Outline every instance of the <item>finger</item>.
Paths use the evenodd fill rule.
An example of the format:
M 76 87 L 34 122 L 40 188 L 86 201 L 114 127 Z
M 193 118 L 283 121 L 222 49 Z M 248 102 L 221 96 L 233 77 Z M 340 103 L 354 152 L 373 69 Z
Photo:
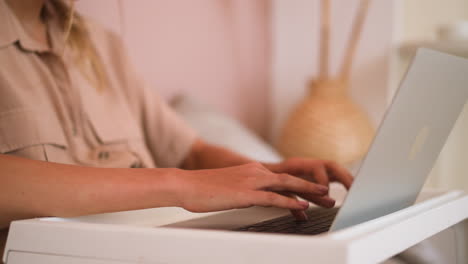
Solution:
M 296 159 L 291 159 L 286 162 L 283 166 L 283 172 L 289 173 L 309 181 L 323 185 L 328 187 L 329 183 L 329 177 L 323 161 L 317 160 L 308 159 L 304 159 L 294 158 Z
M 329 186 L 329 176 L 324 166 L 314 166 L 312 176 L 316 181 L 318 183 L 324 186 Z
M 294 218 L 298 221 L 307 221 L 308 219 L 307 215 L 304 210 L 290 210 L 290 211 Z
M 335 181 L 342 183 L 345 187 L 349 190 L 351 186 L 354 179 L 350 172 L 346 169 L 335 162 L 331 161 L 327 161 L 326 164 L 327 170 L 330 175 L 332 180 Z
M 263 187 L 269 190 L 276 191 L 285 191 L 295 193 L 308 193 L 318 195 L 326 195 L 328 191 L 328 187 L 319 184 L 313 183 L 303 179 L 286 174 L 273 174 L 273 177 L 271 177 L 270 183 Z
M 269 207 L 271 206 L 281 208 L 293 210 L 304 210 L 309 207 L 309 203 L 305 201 L 301 201 L 288 197 L 273 192 L 263 191 L 258 191 L 251 194 L 252 201 L 250 202 L 254 205 Z
M 290 210 L 294 218 L 299 221 L 307 221 L 308 218 L 304 210 Z M 296 200 L 297 200 L 297 197 L 295 195 L 288 193 L 284 192 L 280 192 L 280 194 L 285 196 L 290 197 Z
M 321 207 L 328 208 L 332 208 L 335 206 L 336 202 L 335 200 L 327 196 L 323 196 L 325 197 L 315 197 L 310 199 L 310 203 L 311 202 Z
M 308 194 L 298 194 L 298 196 L 319 206 L 326 208 L 333 208 L 335 205 L 336 201 L 328 196 L 316 196 Z

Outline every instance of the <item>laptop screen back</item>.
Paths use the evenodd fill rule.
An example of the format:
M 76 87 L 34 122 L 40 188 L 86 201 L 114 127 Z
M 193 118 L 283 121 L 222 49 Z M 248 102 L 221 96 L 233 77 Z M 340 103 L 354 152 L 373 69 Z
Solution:
M 468 97 L 468 60 L 426 49 L 420 49 L 417 54 L 380 126 L 379 130 L 361 166 L 353 185 L 332 226 L 331 231 L 337 230 L 354 225 L 400 210 L 413 204 L 434 164 Z

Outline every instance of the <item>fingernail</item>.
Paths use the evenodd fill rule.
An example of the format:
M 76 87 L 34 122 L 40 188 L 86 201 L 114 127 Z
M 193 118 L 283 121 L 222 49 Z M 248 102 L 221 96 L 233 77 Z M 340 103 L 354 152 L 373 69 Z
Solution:
M 309 202 L 305 201 L 299 201 L 300 206 L 304 209 L 307 209 L 309 206 Z
M 318 184 L 318 188 L 320 192 L 325 194 L 328 193 L 329 189 L 327 186 L 319 185 Z
M 335 200 L 329 197 L 327 197 L 328 202 L 327 207 L 330 208 L 334 207 L 334 206 L 336 202 Z

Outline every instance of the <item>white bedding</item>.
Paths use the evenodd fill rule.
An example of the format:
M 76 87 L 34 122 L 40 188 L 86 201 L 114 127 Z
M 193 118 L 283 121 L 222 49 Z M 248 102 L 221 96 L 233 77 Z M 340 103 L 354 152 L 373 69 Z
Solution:
M 256 160 L 263 162 L 277 162 L 282 160 L 280 154 L 253 132 L 248 129 L 238 121 L 219 111 L 217 111 L 212 107 L 206 105 L 191 97 L 184 96 L 180 96 L 173 100 L 172 105 L 176 112 L 184 119 L 188 122 L 188 124 L 196 130 L 201 138 L 207 142 L 222 146 Z

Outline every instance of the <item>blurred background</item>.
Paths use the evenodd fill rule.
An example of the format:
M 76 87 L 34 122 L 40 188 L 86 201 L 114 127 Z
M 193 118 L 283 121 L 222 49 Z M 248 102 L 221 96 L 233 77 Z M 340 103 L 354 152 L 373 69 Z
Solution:
M 196 0 L 146 0 L 132 1 L 104 0 L 98 1 L 82 0 L 77 2 L 80 12 L 103 24 L 123 38 L 134 65 L 142 77 L 159 93 L 169 100 L 183 106 L 179 112 L 186 116 L 192 115 L 189 122 L 200 130 L 214 125 L 215 132 L 205 132 L 210 138 L 221 137 L 218 142 L 232 141 L 248 134 L 268 146 L 267 152 L 251 146 L 242 150 L 250 154 L 269 155 L 276 151 L 270 146 L 275 146 L 280 137 L 283 126 L 295 107 L 307 94 L 307 83 L 318 76 L 321 35 L 320 30 L 321 0 Z M 425 46 L 468 57 L 468 0 L 372 0 L 368 10 L 354 57 L 349 86 L 349 93 L 353 101 L 364 110 L 374 127 L 378 126 L 418 46 Z M 468 118 L 464 112 L 460 118 L 427 182 L 426 187 L 468 189 Z M 360 4 L 359 0 L 333 0 L 331 4 L 329 70 L 331 75 L 336 74 L 341 66 L 356 15 Z M 193 112 L 216 113 L 216 118 L 211 117 L 208 123 L 201 118 L 193 118 Z M 229 119 L 246 130 L 221 127 L 222 118 Z M 235 130 L 238 135 L 226 141 L 226 135 Z

